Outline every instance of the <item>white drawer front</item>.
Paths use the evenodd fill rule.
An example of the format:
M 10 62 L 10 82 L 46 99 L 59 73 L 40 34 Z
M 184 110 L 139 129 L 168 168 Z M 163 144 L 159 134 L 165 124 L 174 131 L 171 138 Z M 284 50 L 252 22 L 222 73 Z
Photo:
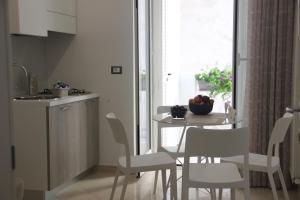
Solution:
M 62 14 L 73 16 L 76 16 L 76 0 L 47 0 L 47 10 L 49 11 L 56 12 Z

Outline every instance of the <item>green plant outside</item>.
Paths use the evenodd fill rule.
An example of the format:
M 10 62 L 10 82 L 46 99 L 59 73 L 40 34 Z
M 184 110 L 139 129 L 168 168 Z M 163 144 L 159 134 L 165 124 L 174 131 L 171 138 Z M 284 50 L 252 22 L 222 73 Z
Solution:
M 231 67 L 227 67 L 223 70 L 221 70 L 217 67 L 214 67 L 208 71 L 204 71 L 197 74 L 195 74 L 195 79 L 198 81 L 204 81 L 211 84 L 211 86 L 209 90 L 209 95 L 211 96 L 215 96 L 220 94 L 223 99 L 225 99 L 229 96 L 232 91 L 232 71 Z

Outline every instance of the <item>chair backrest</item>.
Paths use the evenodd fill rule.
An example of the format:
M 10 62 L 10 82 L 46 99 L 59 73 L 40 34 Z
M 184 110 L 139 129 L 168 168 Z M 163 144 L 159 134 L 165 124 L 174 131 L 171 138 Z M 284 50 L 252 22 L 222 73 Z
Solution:
M 286 135 L 289 127 L 293 119 L 293 114 L 289 113 L 285 113 L 283 117 L 279 118 L 276 122 L 272 131 L 268 146 L 268 156 L 270 157 L 273 155 L 279 157 L 279 144 L 283 142 Z M 274 155 L 273 153 L 273 149 L 275 145 Z
M 191 127 L 187 130 L 186 141 L 186 145 L 185 154 L 191 157 L 194 156 L 219 157 L 227 157 L 247 154 L 249 151 L 249 133 L 248 128 L 230 129 L 223 130 L 219 129 L 218 130 L 208 129 L 204 129 Z
M 162 128 L 173 127 L 183 127 L 180 125 L 169 124 L 163 123 L 158 123 L 157 127 L 158 129 L 158 133 L 157 144 L 159 148 L 160 147 L 162 146 L 162 137 L 161 139 L 162 133 Z M 173 106 L 158 106 L 157 109 L 157 114 L 170 113 L 171 111 L 171 107 Z M 189 110 L 188 105 L 185 105 L 183 106 Z M 158 152 L 159 151 L 161 150 L 158 148 Z
M 204 129 L 191 127 L 187 130 L 185 151 L 184 164 L 184 171 L 183 176 L 185 180 L 189 177 L 189 173 L 190 157 L 197 157 L 201 156 L 210 157 L 225 157 L 236 156 L 240 155 L 244 156 L 243 178 L 246 183 L 249 179 L 249 131 L 248 127 L 244 128 L 222 130 L 222 129 L 215 130 L 209 129 Z
M 108 122 L 113 133 L 114 138 L 116 142 L 125 146 L 126 163 L 126 167 L 129 168 L 131 165 L 130 160 L 130 156 L 129 145 L 126 133 L 124 127 L 122 123 L 116 116 L 114 113 L 108 113 L 106 116 L 106 118 Z

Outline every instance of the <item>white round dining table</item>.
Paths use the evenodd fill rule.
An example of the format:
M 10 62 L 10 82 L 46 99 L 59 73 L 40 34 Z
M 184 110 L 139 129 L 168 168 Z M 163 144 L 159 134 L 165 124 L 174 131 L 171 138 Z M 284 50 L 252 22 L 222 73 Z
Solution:
M 178 154 L 180 150 L 184 136 L 187 127 L 194 126 L 201 128 L 205 126 L 214 126 L 233 125 L 238 123 L 242 121 L 238 119 L 233 120 L 229 120 L 227 114 L 223 113 L 212 112 L 207 115 L 196 115 L 189 111 L 188 110 L 184 118 L 173 118 L 169 112 L 158 114 L 157 114 L 153 116 L 153 120 L 160 124 L 171 125 L 169 126 L 179 127 L 183 127 L 183 130 L 181 134 L 176 153 Z M 159 134 L 158 137 L 161 137 L 161 134 L 159 130 Z M 158 145 L 158 151 L 160 147 Z

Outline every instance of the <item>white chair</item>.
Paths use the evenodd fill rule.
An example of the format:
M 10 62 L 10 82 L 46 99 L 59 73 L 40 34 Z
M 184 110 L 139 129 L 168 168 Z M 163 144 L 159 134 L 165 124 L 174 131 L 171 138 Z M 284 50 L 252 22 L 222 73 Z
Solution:
M 154 171 L 158 170 L 162 170 L 162 174 L 163 190 L 164 200 L 166 200 L 166 194 L 167 190 L 166 183 L 166 170 L 168 169 L 170 170 L 171 184 L 171 199 L 177 200 L 177 192 L 176 169 L 176 163 L 174 159 L 170 157 L 167 153 L 162 152 L 160 153 L 150 154 L 138 156 L 130 156 L 129 145 L 125 130 L 120 120 L 116 117 L 114 113 L 110 113 L 106 115 L 106 117 L 112 130 L 114 138 L 116 142 L 125 146 L 125 151 L 126 157 L 120 157 L 119 160 L 116 173 L 111 195 L 109 200 L 113 199 L 118 179 L 121 171 L 125 176 L 125 180 L 123 184 L 123 187 L 120 199 L 124 199 L 125 194 L 128 182 L 129 175 L 141 172 Z
M 162 143 L 162 129 L 165 128 L 171 128 L 182 127 L 182 125 L 178 125 L 163 123 L 158 122 L 158 135 L 157 150 L 158 152 L 162 151 L 166 152 L 170 155 L 175 159 L 179 158 L 177 157 L 182 157 L 184 156 L 184 152 L 183 151 L 177 152 L 177 144 L 176 144 L 173 146 L 163 146 Z M 170 113 L 170 110 L 172 106 L 159 106 L 157 109 L 157 114 L 168 113 Z M 184 105 L 184 107 L 188 109 L 188 105 Z M 183 134 L 180 136 L 182 137 L 185 135 Z M 184 129 L 183 132 L 185 131 Z M 180 139 L 182 139 L 181 137 Z
M 21 178 L 17 177 L 15 181 L 15 187 L 16 191 L 15 189 L 16 193 L 15 193 L 16 195 L 15 196 L 16 200 L 23 200 L 24 194 L 24 180 Z
M 209 188 L 213 189 L 220 188 L 231 188 L 231 198 L 235 199 L 235 188 L 243 188 L 246 200 L 250 200 L 249 175 L 248 163 L 249 143 L 249 132 L 248 128 L 233 129 L 225 130 L 219 130 L 203 129 L 191 127 L 187 131 L 184 161 L 182 187 L 182 199 L 185 200 L 189 199 L 189 188 Z M 243 161 L 244 165 L 242 177 L 236 165 L 231 163 L 190 163 L 190 158 L 193 157 L 203 156 L 208 157 L 224 157 L 235 156 L 237 155 L 241 155 L 245 156 Z
M 249 169 L 253 171 L 264 172 L 268 174 L 269 181 L 271 186 L 274 200 L 278 200 L 278 197 L 274 181 L 273 174 L 276 172 L 278 172 L 280 180 L 283 190 L 285 198 L 287 200 L 289 199 L 289 197 L 284 179 L 280 165 L 279 150 L 279 145 L 283 142 L 288 129 L 293 119 L 293 115 L 287 112 L 283 117 L 277 120 L 274 127 L 269 141 L 267 155 L 256 154 L 252 153 L 249 154 Z M 237 164 L 239 168 L 243 168 L 243 156 L 235 156 L 237 157 L 221 158 L 221 162 L 233 163 Z
M 178 146 L 177 145 L 171 146 L 163 146 L 162 143 L 162 129 L 165 128 L 170 128 L 183 127 L 178 125 L 162 123 L 158 122 L 157 128 L 158 126 L 158 131 L 157 138 L 158 136 L 157 145 L 157 152 L 165 152 L 169 154 L 172 158 L 177 159 L 178 157 L 182 157 L 184 156 L 184 152 L 182 151 L 177 151 Z M 172 112 L 170 111 L 172 106 L 158 106 L 157 109 L 157 114 L 168 113 Z M 153 194 L 157 193 L 156 192 L 158 177 L 158 171 L 156 171 L 155 174 L 154 185 Z M 185 126 L 181 136 L 180 141 L 182 141 L 184 134 L 185 130 Z M 184 107 L 188 109 L 188 105 L 184 105 Z M 181 143 L 178 145 L 181 146 Z

